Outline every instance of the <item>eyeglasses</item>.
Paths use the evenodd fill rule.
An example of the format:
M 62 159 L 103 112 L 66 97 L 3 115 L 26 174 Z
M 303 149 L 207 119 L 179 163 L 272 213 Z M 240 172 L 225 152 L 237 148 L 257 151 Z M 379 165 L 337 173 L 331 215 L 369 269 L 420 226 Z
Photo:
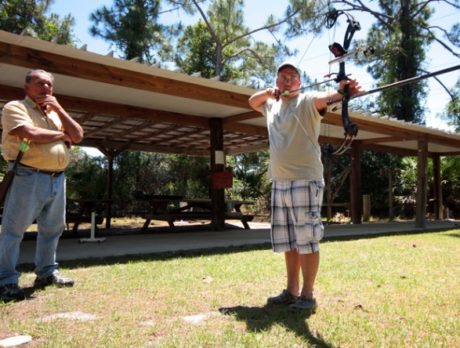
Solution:
M 290 75 L 284 74 L 279 74 L 278 77 L 282 82 L 287 83 L 294 82 L 298 82 L 300 80 L 299 76 L 294 74 Z

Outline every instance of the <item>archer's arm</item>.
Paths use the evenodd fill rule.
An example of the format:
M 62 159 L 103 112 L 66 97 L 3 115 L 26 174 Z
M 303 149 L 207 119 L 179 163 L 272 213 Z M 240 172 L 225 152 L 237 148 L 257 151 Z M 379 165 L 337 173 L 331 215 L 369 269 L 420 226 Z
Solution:
M 249 105 L 255 110 L 262 113 L 262 109 L 264 105 L 268 99 L 274 99 L 279 98 L 280 93 L 278 89 L 276 88 L 267 88 L 267 89 L 259 91 L 253 94 L 249 99 Z
M 341 102 L 344 95 L 343 91 L 344 91 L 346 85 L 350 86 L 349 87 L 349 95 L 352 96 L 363 92 L 359 84 L 356 80 L 341 80 L 338 91 L 334 92 L 329 92 L 319 96 L 319 97 L 315 98 L 315 106 L 319 112 L 324 111 L 328 105 Z

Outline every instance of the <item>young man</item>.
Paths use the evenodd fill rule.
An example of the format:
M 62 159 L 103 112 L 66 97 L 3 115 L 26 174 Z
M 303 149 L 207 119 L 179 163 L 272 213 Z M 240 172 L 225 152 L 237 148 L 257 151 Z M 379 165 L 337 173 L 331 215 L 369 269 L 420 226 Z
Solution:
M 324 229 L 320 217 L 324 185 L 321 151 L 318 141 L 322 116 L 330 104 L 341 102 L 344 85 L 349 84 L 350 95 L 360 94 L 360 87 L 355 80 L 342 81 L 336 93 L 310 94 L 300 93 L 301 81 L 301 71 L 291 62 L 283 62 L 277 70 L 276 88 L 270 88 L 257 92 L 249 98 L 249 104 L 253 109 L 262 113 L 266 118 L 269 135 L 270 167 L 269 172 L 273 182 L 271 204 L 272 213 L 271 222 L 271 237 L 274 252 L 284 252 L 287 274 L 287 288 L 278 295 L 267 299 L 267 304 L 287 304 L 291 311 L 307 310 L 314 314 L 318 305 L 313 295 L 314 285 L 319 266 L 319 242 L 322 238 Z M 303 277 L 303 287 L 300 286 L 300 270 Z
M 19 274 L 16 270 L 20 246 L 25 231 L 35 220 L 38 227 L 35 262 L 35 272 L 37 276 L 34 285 L 38 289 L 53 284 L 59 286 L 73 286 L 74 280 L 62 277 L 57 271 L 56 252 L 58 241 L 65 227 L 65 208 L 66 196 L 64 171 L 69 162 L 69 151 L 72 144 L 80 142 L 83 138 L 83 129 L 62 107 L 53 95 L 54 76 L 43 70 L 32 70 L 27 75 L 25 81 L 25 99 L 9 102 L 4 106 L 1 119 L 3 128 L 2 139 L 2 153 L 11 168 L 19 150 L 20 142 L 29 143 L 29 149 L 24 153 L 6 197 L 2 218 L 2 227 L 0 235 L 0 301 L 22 300 L 25 296 L 18 284 Z

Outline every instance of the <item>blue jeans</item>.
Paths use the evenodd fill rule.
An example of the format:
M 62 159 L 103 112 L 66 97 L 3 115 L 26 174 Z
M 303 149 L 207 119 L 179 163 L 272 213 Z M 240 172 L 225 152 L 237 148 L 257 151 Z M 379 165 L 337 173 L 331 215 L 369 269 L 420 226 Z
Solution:
M 21 242 L 26 229 L 36 220 L 38 229 L 36 244 L 35 263 L 35 272 L 38 277 L 45 277 L 51 275 L 57 270 L 56 251 L 59 239 L 65 228 L 65 215 L 66 193 L 65 174 L 54 176 L 36 172 L 19 164 L 11 186 L 6 197 L 2 220 L 2 227 L 0 235 L 0 285 L 11 284 L 17 284 L 20 275 L 16 268 L 19 256 Z

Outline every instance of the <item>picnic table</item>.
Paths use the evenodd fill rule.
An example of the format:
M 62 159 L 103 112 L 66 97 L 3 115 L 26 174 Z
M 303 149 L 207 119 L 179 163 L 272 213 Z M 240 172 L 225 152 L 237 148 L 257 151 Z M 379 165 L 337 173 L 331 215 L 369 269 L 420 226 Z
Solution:
M 147 195 L 141 200 L 146 200 L 150 207 L 150 211 L 144 214 L 145 222 L 142 229 L 147 230 L 152 220 L 167 221 L 172 230 L 175 226 L 173 222 L 183 220 L 213 220 L 214 216 L 212 210 L 212 200 L 207 198 L 197 199 L 189 199 L 181 196 L 159 195 Z M 244 205 L 250 205 L 255 203 L 251 201 L 235 200 L 226 200 L 227 210 L 225 213 L 225 219 L 233 219 L 241 221 L 245 229 L 251 229 L 247 221 L 252 221 L 253 215 L 243 213 L 240 208 Z
M 91 222 L 91 213 L 96 212 L 96 224 L 102 224 L 104 217 L 101 213 L 106 209 L 107 205 L 112 204 L 113 201 L 109 199 L 67 199 L 66 210 L 66 218 L 67 230 L 69 230 L 69 224 L 73 222 L 72 231 L 74 233 L 76 233 L 80 224 L 84 222 Z

